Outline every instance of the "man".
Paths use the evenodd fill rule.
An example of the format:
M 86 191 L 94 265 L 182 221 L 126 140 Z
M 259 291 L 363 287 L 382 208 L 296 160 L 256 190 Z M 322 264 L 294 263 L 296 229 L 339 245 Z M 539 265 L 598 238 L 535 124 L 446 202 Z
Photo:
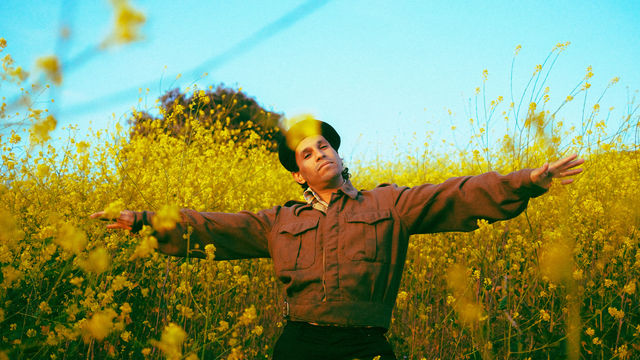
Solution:
M 477 220 L 485 219 L 491 222 L 512 218 L 525 210 L 529 198 L 541 195 L 550 187 L 553 178 L 564 178 L 581 173 L 576 167 L 584 162 L 574 155 L 534 170 L 526 169 L 502 176 L 494 172 L 475 176 L 452 178 L 439 185 L 425 184 L 411 188 L 385 184 L 368 191 L 358 191 L 352 185 L 337 151 L 340 145 L 340 137 L 331 125 L 314 119 L 307 119 L 293 125 L 279 146 L 279 160 L 304 189 L 305 202 L 292 202 L 255 213 L 244 211 L 236 214 L 218 213 L 202 213 L 191 210 L 181 210 L 182 221 L 172 230 L 156 234 L 161 252 L 178 256 L 190 255 L 204 257 L 204 246 L 212 242 L 216 248 L 216 259 L 271 257 L 277 277 L 284 285 L 284 313 L 287 323 L 274 348 L 274 359 L 372 359 L 378 355 L 382 359 L 396 359 L 393 350 L 384 335 L 388 328 L 402 274 L 410 235 L 448 231 L 470 231 L 477 228 Z M 154 216 L 151 212 L 124 211 L 108 228 L 137 231 Z M 183 236 L 188 226 L 193 228 L 188 248 Z M 104 218 L 104 211 L 91 215 L 95 218 Z M 572 183 L 572 179 L 563 179 L 562 184 Z

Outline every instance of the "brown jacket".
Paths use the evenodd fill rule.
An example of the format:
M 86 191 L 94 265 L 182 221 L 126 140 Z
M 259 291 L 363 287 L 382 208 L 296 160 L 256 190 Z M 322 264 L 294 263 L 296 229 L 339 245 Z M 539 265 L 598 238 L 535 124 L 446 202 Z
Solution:
M 332 197 L 326 214 L 306 203 L 292 202 L 255 213 L 244 211 L 235 214 L 181 210 L 183 221 L 173 230 L 157 235 L 162 251 L 171 255 L 186 256 L 186 241 L 183 236 L 189 224 L 193 229 L 190 239 L 192 256 L 204 257 L 203 247 L 212 242 L 216 248 L 216 260 L 247 258 L 272 257 L 277 278 L 285 285 L 286 315 L 290 320 L 350 326 L 376 326 L 388 328 L 403 270 L 410 235 L 451 231 L 469 231 L 477 229 L 477 219 L 485 219 L 491 222 L 515 217 L 525 209 L 529 198 L 543 194 L 546 190 L 533 184 L 530 179 L 530 170 L 526 169 L 503 176 L 493 172 L 480 175 L 452 178 L 438 185 L 427 184 L 411 188 L 385 184 L 368 191 L 357 191 L 348 182 Z M 153 213 L 137 212 L 134 230 L 149 223 Z

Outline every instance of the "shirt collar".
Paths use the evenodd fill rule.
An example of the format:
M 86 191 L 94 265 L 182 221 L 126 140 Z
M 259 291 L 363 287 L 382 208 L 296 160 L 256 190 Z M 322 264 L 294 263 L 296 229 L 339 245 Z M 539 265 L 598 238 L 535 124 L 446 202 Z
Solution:
M 314 208 L 321 211 L 326 213 L 328 208 L 329 204 L 323 200 L 309 187 L 303 192 L 303 197 L 305 198 L 306 202 Z M 342 193 L 347 195 L 352 199 L 356 199 L 358 192 L 353 186 L 349 180 L 345 180 L 338 190 L 338 193 Z M 302 208 L 299 209 L 302 210 Z

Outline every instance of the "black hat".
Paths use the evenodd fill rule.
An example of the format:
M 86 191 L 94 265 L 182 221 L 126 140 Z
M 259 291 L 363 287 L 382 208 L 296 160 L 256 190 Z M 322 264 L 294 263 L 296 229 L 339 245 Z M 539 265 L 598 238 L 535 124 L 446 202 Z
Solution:
M 318 135 L 322 135 L 337 152 L 341 142 L 340 136 L 332 126 L 322 121 L 311 118 L 307 118 L 294 124 L 288 131 L 284 132 L 284 136 L 280 140 L 278 146 L 279 159 L 282 165 L 290 172 L 298 172 L 299 168 L 296 162 L 295 155 L 295 150 L 298 144 L 306 137 Z

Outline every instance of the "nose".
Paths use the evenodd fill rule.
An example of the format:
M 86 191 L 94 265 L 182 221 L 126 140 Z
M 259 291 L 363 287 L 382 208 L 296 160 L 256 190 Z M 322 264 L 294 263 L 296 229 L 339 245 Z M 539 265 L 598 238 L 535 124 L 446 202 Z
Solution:
M 317 160 L 321 160 L 325 158 L 326 158 L 326 153 L 322 149 L 318 149 L 316 155 Z

